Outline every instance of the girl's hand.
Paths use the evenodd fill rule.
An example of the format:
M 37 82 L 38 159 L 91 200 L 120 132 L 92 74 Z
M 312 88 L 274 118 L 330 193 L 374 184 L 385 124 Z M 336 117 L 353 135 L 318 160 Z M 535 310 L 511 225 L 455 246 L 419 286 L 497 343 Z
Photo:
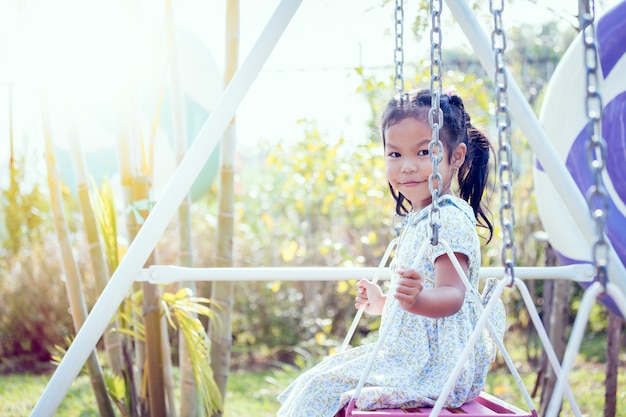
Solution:
M 380 315 L 382 312 L 382 308 L 384 304 L 385 297 L 383 296 L 381 288 L 377 285 L 365 279 L 361 279 L 357 284 L 357 294 L 355 300 L 355 307 L 358 309 L 365 305 L 364 311 L 372 315 Z
M 423 289 L 424 283 L 423 277 L 414 269 L 410 269 L 405 271 L 399 270 L 398 272 L 399 278 L 394 297 L 400 302 L 400 307 L 405 310 L 410 311 L 417 301 L 418 297 L 421 293 Z

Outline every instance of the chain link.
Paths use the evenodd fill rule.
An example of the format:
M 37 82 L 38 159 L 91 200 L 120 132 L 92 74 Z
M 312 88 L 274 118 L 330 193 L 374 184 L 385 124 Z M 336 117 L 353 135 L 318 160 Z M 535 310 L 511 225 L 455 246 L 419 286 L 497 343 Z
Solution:
M 397 95 L 404 93 L 404 81 L 403 70 L 404 58 L 403 35 L 403 29 L 404 15 L 403 0 L 396 0 L 395 5 L 395 41 L 394 60 L 395 68 L 394 87 Z
M 440 100 L 442 92 L 442 35 L 440 18 L 442 10 L 442 0 L 430 0 L 431 27 L 430 36 L 431 54 L 430 75 L 431 106 L 428 117 L 430 127 L 432 131 L 432 139 L 429 145 L 429 153 L 433 168 L 428 180 L 429 188 L 432 198 L 432 207 L 429 215 L 429 219 L 433 234 L 431 241 L 432 246 L 438 244 L 440 220 L 440 214 L 438 200 L 442 190 L 442 178 L 438 168 L 439 163 L 443 160 L 444 154 L 444 149 L 440 139 L 440 129 L 443 123 L 443 113 L 440 107 Z
M 500 193 L 501 201 L 499 213 L 502 231 L 502 239 L 501 260 L 506 272 L 510 278 L 510 287 L 514 284 L 515 275 L 514 268 L 516 261 L 516 249 L 514 241 L 514 231 L 515 221 L 514 208 L 512 202 L 512 186 L 513 182 L 512 161 L 512 152 L 510 136 L 511 119 L 508 104 L 505 52 L 506 48 L 506 39 L 502 17 L 504 6 L 504 0 L 490 0 L 490 11 L 493 16 L 494 26 L 491 37 L 495 63 L 494 84 L 496 95 L 496 123 L 499 146 L 498 150 Z
M 579 0 L 579 17 L 584 47 L 584 61 L 586 72 L 586 95 L 585 108 L 588 120 L 587 130 L 588 134 L 587 149 L 587 157 L 590 170 L 593 176 L 593 182 L 587 193 L 587 202 L 590 213 L 595 225 L 595 241 L 592 248 L 593 263 L 596 270 L 596 279 L 605 287 L 607 282 L 608 256 L 609 246 L 605 236 L 605 226 L 608 209 L 608 195 L 602 180 L 602 173 L 606 164 L 607 145 L 602 135 L 602 119 L 603 105 L 599 87 L 598 60 L 598 53 L 595 34 L 595 5 L 593 0 L 591 2 Z

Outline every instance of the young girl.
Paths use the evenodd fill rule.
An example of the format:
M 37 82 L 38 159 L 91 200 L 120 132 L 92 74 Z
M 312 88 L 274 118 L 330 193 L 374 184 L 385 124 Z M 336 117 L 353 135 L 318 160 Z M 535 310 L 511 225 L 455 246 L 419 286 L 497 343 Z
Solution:
M 387 180 L 399 215 L 404 216 L 403 230 L 391 267 L 398 271 L 392 275 L 390 296 L 383 295 L 380 287 L 366 280 L 359 281 L 355 306 L 364 306 L 368 314 L 381 315 L 381 329 L 385 324 L 394 297 L 401 305 L 394 318 L 365 384 L 356 401 L 356 408 L 367 409 L 433 406 L 453 369 L 479 317 L 479 312 L 441 243 L 434 246 L 429 243 L 421 260 L 416 258 L 423 241 L 431 239 L 432 231 L 429 215 L 432 199 L 428 180 L 433 168 L 428 149 L 433 136 L 428 120 L 432 94 L 427 90 L 422 90 L 391 99 L 382 116 L 382 139 L 385 151 Z M 473 287 L 477 289 L 481 256 L 477 225 L 487 228 L 490 240 L 494 229 L 480 200 L 488 180 L 490 145 L 486 137 L 472 126 L 460 96 L 444 95 L 439 100 L 444 119 L 439 133 L 445 156 L 437 166 L 441 177 L 441 192 L 438 201 L 439 239 L 448 243 Z M 374 347 L 374 343 L 353 348 L 328 357 L 296 379 L 278 398 L 282 404 L 277 417 L 333 417 L 351 398 Z M 494 345 L 485 333 L 479 340 L 446 401 L 446 407 L 457 407 L 477 397 L 483 387 L 488 369 L 495 354 Z M 490 319 L 494 327 L 503 332 L 504 310 L 499 307 Z M 457 176 L 459 198 L 452 193 L 452 182 Z

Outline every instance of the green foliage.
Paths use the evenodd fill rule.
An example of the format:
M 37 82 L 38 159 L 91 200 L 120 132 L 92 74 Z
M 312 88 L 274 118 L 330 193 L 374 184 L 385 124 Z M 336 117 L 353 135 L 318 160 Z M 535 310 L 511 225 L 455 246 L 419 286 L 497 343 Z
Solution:
M 113 374 L 110 370 L 106 369 L 104 373 L 105 377 L 105 382 L 108 392 L 115 404 L 123 404 L 126 390 L 125 387 L 125 382 L 123 377 L 119 375 Z
M 185 288 L 175 293 L 164 292 L 161 297 L 160 307 L 172 329 L 181 332 L 189 349 L 189 359 L 191 363 L 195 382 L 198 389 L 199 400 L 208 416 L 221 409 L 222 399 L 215 382 L 210 360 L 210 342 L 205 328 L 197 317 L 201 315 L 214 321 L 216 317 L 213 309 L 216 305 L 206 298 L 192 296 L 189 290 Z M 142 311 L 143 291 L 136 291 L 123 302 L 116 315 L 117 321 L 122 325 L 111 330 L 119 333 L 141 342 L 145 342 L 145 328 Z M 132 402 L 128 397 L 131 382 L 118 375 L 107 372 L 105 378 L 109 394 L 120 411 L 124 415 L 130 415 L 128 408 Z M 64 349 L 57 348 L 62 355 Z M 123 342 L 130 345 L 130 339 Z M 56 357 L 58 363 L 62 358 Z
M 73 329 L 71 318 L 67 312 L 68 305 L 63 284 L 59 278 L 61 274 L 58 264 L 51 263 L 50 259 L 55 259 L 54 246 L 33 244 L 28 257 L 22 254 L 12 257 L 12 265 L 2 269 L 8 273 L 0 283 L 0 292 L 3 301 L 0 305 L 0 366 L 8 370 L 29 370 L 50 359 L 50 352 L 55 344 L 62 343 L 63 337 L 72 333 Z M 35 304 L 32 300 L 38 300 Z
M 210 300 L 204 298 L 192 296 L 191 292 L 186 288 L 180 290 L 176 293 L 164 293 L 161 298 L 163 310 L 170 325 L 175 329 L 179 329 L 182 334 L 186 344 L 189 348 L 188 353 L 202 410 L 207 415 L 212 415 L 222 409 L 222 400 L 219 388 L 216 384 L 211 366 L 210 348 L 211 344 L 205 328 L 197 316 L 201 315 L 215 321 L 217 314 L 207 305 L 212 304 Z
M 3 228 L 7 231 L 2 243 L 2 247 L 10 255 L 17 255 L 22 248 L 38 244 L 46 233 L 52 229 L 50 218 L 48 201 L 45 195 L 41 190 L 39 184 L 25 178 L 27 162 L 25 156 L 14 158 L 9 168 L 9 185 L 7 189 L 2 191 L 2 199 L 1 203 L 4 220 Z
M 314 123 L 302 120 L 303 140 L 266 150 L 265 166 L 251 168 L 241 173 L 241 182 L 245 187 L 236 208 L 239 227 L 235 250 L 240 265 L 290 266 L 368 266 L 377 264 L 393 234 L 391 226 L 393 202 L 387 189 L 381 145 L 373 142 L 353 144 L 342 138 L 330 141 L 322 137 Z M 237 335 L 236 349 L 247 350 L 254 361 L 251 346 L 268 352 L 281 352 L 284 358 L 293 357 L 292 346 L 305 346 L 319 354 L 326 353 L 336 345 L 336 338 L 343 336 L 353 313 L 354 284 L 330 282 L 302 283 L 238 283 L 233 333 Z
M 0 302 L 0 371 L 38 371 L 46 367 L 55 344 L 61 344 L 65 336 L 71 334 L 73 327 L 71 318 L 67 311 L 68 307 L 65 288 L 61 279 L 60 263 L 53 261 L 58 258 L 47 197 L 37 185 L 26 179 L 26 166 L 32 162 L 24 156 L 15 159 L 10 167 L 10 181 L 7 189 L 2 191 L 1 208 L 6 236 L 0 249 Z
M 101 238 L 104 244 L 104 248 L 109 265 L 109 271 L 114 271 L 119 264 L 117 218 L 112 188 L 109 180 L 104 178 L 100 190 L 92 180 L 92 188 L 98 192 L 92 193 L 92 205 L 94 208 L 94 212 L 99 229 Z

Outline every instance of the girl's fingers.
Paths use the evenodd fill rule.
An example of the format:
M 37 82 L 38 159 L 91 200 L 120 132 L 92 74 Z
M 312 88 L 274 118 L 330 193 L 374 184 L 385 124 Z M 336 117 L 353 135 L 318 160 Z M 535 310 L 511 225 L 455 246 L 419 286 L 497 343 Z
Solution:
M 406 278 L 417 279 L 421 278 L 421 275 L 414 269 L 406 269 L 408 270 L 399 271 L 398 273 L 401 277 Z
M 417 271 L 413 270 L 409 270 L 407 271 L 403 271 L 398 281 L 398 284 L 396 288 L 396 293 L 401 299 L 415 297 L 420 293 L 423 287 L 423 280 L 421 276 Z

